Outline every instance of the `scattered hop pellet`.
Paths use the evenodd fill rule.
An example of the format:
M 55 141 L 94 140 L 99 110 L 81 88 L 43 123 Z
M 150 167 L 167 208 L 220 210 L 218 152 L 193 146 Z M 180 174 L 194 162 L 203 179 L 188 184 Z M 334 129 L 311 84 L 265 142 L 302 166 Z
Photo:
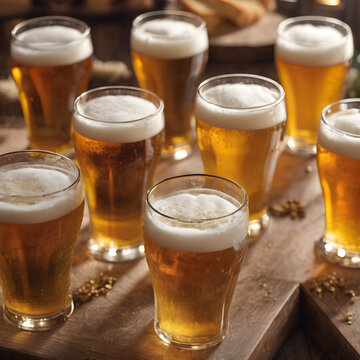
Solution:
M 73 294 L 73 298 L 75 305 L 79 305 L 85 303 L 89 301 L 93 298 L 101 295 L 103 296 L 107 294 L 111 290 L 113 286 L 116 281 L 116 278 L 109 276 L 105 276 L 101 272 L 100 276 L 97 277 L 84 282 Z

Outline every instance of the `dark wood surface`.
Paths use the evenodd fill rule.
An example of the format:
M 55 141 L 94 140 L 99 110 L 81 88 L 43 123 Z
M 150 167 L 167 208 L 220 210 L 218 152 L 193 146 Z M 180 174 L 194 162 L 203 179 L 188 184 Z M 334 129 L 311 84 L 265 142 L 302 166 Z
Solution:
M 89 233 L 88 215 L 86 214 L 74 255 L 72 286 L 74 290 L 84 281 L 101 273 L 114 276 L 119 279 L 107 297 L 100 297 L 75 309 L 74 315 L 61 327 L 45 333 L 33 333 L 20 331 L 0 319 L 0 359 L 78 359 L 82 360 L 115 359 L 225 359 L 274 359 L 280 360 L 295 359 L 359 359 L 360 347 L 360 305 L 357 300 L 352 305 L 341 291 L 332 294 L 324 292 L 321 299 L 312 288 L 311 279 L 336 272 L 353 283 L 357 294 L 359 293 L 360 270 L 348 270 L 327 263 L 314 252 L 314 242 L 321 237 L 324 226 L 324 210 L 315 162 L 315 158 L 303 159 L 284 153 L 280 158 L 276 171 L 270 199 L 271 204 L 280 204 L 290 199 L 296 199 L 305 203 L 306 215 L 304 219 L 277 218 L 271 217 L 269 227 L 263 235 L 251 243 L 238 283 L 231 308 L 230 327 L 225 341 L 213 349 L 197 352 L 180 350 L 163 345 L 154 333 L 152 326 L 153 312 L 153 298 L 150 280 L 144 259 L 122 264 L 111 264 L 94 260 L 89 254 L 86 243 Z M 91 25 L 97 59 L 123 61 L 130 67 L 127 26 L 121 27 L 117 22 L 93 21 Z M 258 56 L 255 61 L 228 60 L 224 62 L 217 61 L 210 51 L 210 62 L 203 78 L 218 74 L 237 72 L 254 73 L 276 79 L 276 73 L 273 62 L 267 57 Z M 6 117 L 6 121 L 0 122 L 0 153 L 27 148 L 28 142 L 23 120 L 16 117 Z M 158 168 L 157 180 L 170 175 L 203 171 L 197 149 L 188 159 L 175 163 L 163 161 Z M 346 315 L 350 311 L 353 315 L 352 325 L 347 324 Z M 237 56 L 250 50 L 238 48 Z M 131 76 L 125 83 L 134 84 L 135 80 Z

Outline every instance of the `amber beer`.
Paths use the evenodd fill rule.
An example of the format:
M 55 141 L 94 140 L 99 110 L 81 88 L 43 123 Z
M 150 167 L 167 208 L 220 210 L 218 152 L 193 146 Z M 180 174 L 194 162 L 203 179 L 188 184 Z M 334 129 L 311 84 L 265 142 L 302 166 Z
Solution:
M 179 347 L 193 349 L 203 349 L 215 345 L 224 339 L 227 330 L 229 318 L 229 309 L 241 266 L 247 249 L 248 221 L 247 195 L 243 188 L 230 180 L 210 175 L 185 175 L 164 180 L 152 188 L 147 195 L 144 230 L 145 252 L 154 290 L 155 308 L 154 328 L 158 336 L 165 342 Z
M 202 161 L 206 173 L 224 176 L 233 180 L 245 187 L 249 197 L 250 232 L 253 236 L 268 225 L 268 198 L 277 161 L 282 150 L 286 121 L 286 114 L 284 100 L 284 92 L 280 85 L 269 79 L 253 75 L 231 74 L 212 78 L 203 82 L 199 87 L 196 105 L 197 128 L 198 140 Z
M 4 301 L 4 314 L 9 321 L 22 329 L 31 330 L 46 330 L 66 320 L 72 312 L 73 308 L 70 285 L 70 279 L 73 249 L 82 221 L 84 205 L 84 197 L 79 168 L 69 159 L 53 153 L 36 151 L 26 151 L 5 154 L 0 156 L 0 280 Z
M 353 267 L 360 267 L 360 223 L 359 219 L 360 207 L 360 129 L 360 99 L 347 99 L 332 104 L 324 109 L 319 127 L 317 161 L 325 208 L 325 215 L 326 223 L 324 237 L 317 243 L 317 247 L 324 256 L 329 260 L 344 266 Z
M 136 88 L 119 86 L 99 88 L 84 93 L 75 101 L 74 126 L 74 140 L 76 156 L 83 175 L 92 225 L 92 232 L 89 244 L 90 251 L 98 258 L 116 262 L 133 259 L 143 255 L 143 214 L 146 191 L 152 186 L 154 172 L 160 156 L 164 124 L 162 100 L 154 94 L 144 90 Z
M 165 108 L 165 142 L 163 148 L 163 155 L 172 157 L 176 159 L 182 159 L 191 153 L 193 144 L 193 111 L 195 95 L 199 79 L 206 66 L 208 54 L 208 37 L 205 23 L 203 19 L 190 13 L 179 11 L 158 11 L 147 13 L 139 16 L 134 20 L 131 33 L 131 43 L 133 67 L 140 86 L 156 93 L 164 100 Z
M 28 20 L 17 25 L 12 31 L 11 48 L 12 74 L 19 90 L 19 96 L 29 135 L 31 149 L 43 149 L 65 153 L 72 148 L 71 134 L 73 106 L 75 98 L 86 90 L 91 74 L 91 61 L 93 50 L 89 27 L 84 23 L 78 20 L 66 17 L 56 16 L 50 16 Z
M 279 25 L 275 50 L 275 60 L 280 81 L 285 90 L 288 119 L 287 132 L 288 137 L 287 144 L 290 151 L 299 155 L 312 155 L 316 153 L 317 135 L 321 112 L 325 106 L 342 98 L 342 93 L 345 76 L 351 64 L 353 53 L 353 40 L 351 30 L 348 25 L 336 19 L 312 16 L 306 16 L 287 19 Z

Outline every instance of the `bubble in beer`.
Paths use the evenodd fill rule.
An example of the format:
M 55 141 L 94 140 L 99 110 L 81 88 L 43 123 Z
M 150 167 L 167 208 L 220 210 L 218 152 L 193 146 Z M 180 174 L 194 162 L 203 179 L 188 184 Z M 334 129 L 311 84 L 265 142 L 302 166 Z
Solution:
M 151 137 L 159 133 L 164 127 L 164 120 L 162 112 L 157 113 L 157 107 L 150 101 L 136 96 L 128 95 L 108 95 L 88 100 L 85 104 L 79 104 L 76 112 L 74 116 L 74 129 L 79 133 L 86 137 L 100 141 L 119 142 L 131 142 L 140 141 Z
M 208 49 L 208 38 L 206 26 L 198 27 L 188 22 L 175 19 L 157 19 L 151 20 L 132 28 L 131 37 L 131 48 L 135 51 L 152 57 L 168 59 L 174 59 L 190 57 L 202 53 Z
M 156 199 L 151 202 L 153 207 L 163 215 L 148 211 L 146 212 L 145 223 L 145 231 L 148 236 L 162 246 L 180 251 L 203 252 L 219 251 L 232 247 L 236 250 L 239 250 L 245 242 L 248 230 L 248 212 L 242 209 L 238 210 L 241 206 L 239 202 L 216 190 L 204 189 L 198 189 L 194 188 L 185 192 L 179 191 L 165 197 Z
M 65 191 L 60 195 L 55 194 L 66 189 L 72 185 L 76 179 L 71 173 L 61 169 L 45 165 L 32 165 L 17 163 L 6 165 L 0 167 L 0 221 L 11 223 L 28 224 L 45 222 L 55 219 L 68 213 L 75 209 L 83 199 L 84 195 L 81 186 L 71 191 Z
M 196 106 L 196 113 L 198 118 L 211 125 L 224 128 L 242 130 L 251 130 L 267 128 L 278 124 L 286 120 L 286 115 L 285 106 L 282 101 L 270 110 L 267 106 L 273 106 L 281 96 L 275 90 L 256 84 L 234 83 L 232 84 L 228 83 L 218 85 L 205 90 L 197 97 Z
M 276 55 L 283 60 L 295 64 L 311 66 L 328 66 L 348 61 L 352 58 L 353 52 L 353 39 L 349 28 L 349 35 L 344 35 L 336 28 L 332 26 L 322 25 L 317 26 L 307 23 L 292 26 L 287 29 L 283 29 L 279 28 L 279 33 L 276 44 Z
M 340 155 L 355 159 L 360 159 L 360 113 L 358 109 L 347 109 L 333 114 L 326 117 L 326 125 L 322 121 L 320 124 L 318 137 L 318 141 L 320 145 L 329 150 Z
M 27 65 L 50 66 L 60 66 L 72 64 L 79 62 L 91 56 L 93 52 L 93 47 L 90 37 L 86 36 L 76 29 L 64 26 L 53 25 L 55 26 L 46 26 L 37 28 L 33 28 L 16 35 L 15 39 L 11 45 L 11 56 L 14 60 Z

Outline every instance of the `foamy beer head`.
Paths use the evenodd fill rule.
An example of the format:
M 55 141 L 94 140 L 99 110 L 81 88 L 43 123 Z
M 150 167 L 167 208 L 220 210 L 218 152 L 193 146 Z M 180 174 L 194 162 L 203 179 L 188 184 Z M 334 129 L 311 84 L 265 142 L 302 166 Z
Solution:
M 42 66 L 62 66 L 77 63 L 90 57 L 93 52 L 92 42 L 90 36 L 90 28 L 83 22 L 72 18 L 55 16 L 36 18 L 24 22 L 16 26 L 12 31 L 12 40 L 10 52 L 12 59 L 22 64 Z
M 0 222 L 16 224 L 35 224 L 47 222 L 61 217 L 76 209 L 84 199 L 84 192 L 81 183 L 79 167 L 70 160 L 57 154 L 45 152 L 26 151 L 24 152 L 16 152 L 3 155 L 0 159 Z
M 100 141 L 109 142 L 122 142 L 126 143 L 139 141 L 153 137 L 162 131 L 164 127 L 163 106 L 162 100 L 156 95 L 148 91 L 136 88 L 118 86 L 120 87 L 108 87 L 93 89 L 83 94 L 75 101 L 74 128 L 76 132 L 88 138 Z
M 360 160 L 360 99 L 346 99 L 330 105 L 324 109 L 320 123 L 318 135 L 318 144 L 329 151 L 336 154 L 353 159 Z
M 131 33 L 131 48 L 135 51 L 155 58 L 172 59 L 188 58 L 201 53 L 208 49 L 208 38 L 205 20 L 191 13 L 180 11 L 156 11 L 141 15 L 134 21 Z
M 229 180 L 215 176 L 203 175 L 190 175 L 184 177 L 186 186 L 178 186 L 175 191 L 170 191 L 165 195 L 166 188 L 172 189 L 172 185 L 176 187 L 176 181 L 181 182 L 181 178 L 171 178 L 163 182 L 164 190 L 156 186 L 148 193 L 144 229 L 147 236 L 162 247 L 179 251 L 201 253 L 219 251 L 232 248 L 237 251 L 243 247 L 247 238 L 248 230 L 248 213 L 247 196 L 244 189 Z M 230 192 L 223 191 L 221 182 L 228 182 Z M 220 184 L 217 189 L 214 185 L 217 180 Z M 191 181 L 192 177 L 193 182 L 186 183 L 187 179 Z
M 287 62 L 294 64 L 310 66 L 328 66 L 346 62 L 353 58 L 353 39 L 350 27 L 346 24 L 336 19 L 327 17 L 309 16 L 304 16 L 286 19 L 278 26 L 278 33 L 275 50 L 276 56 Z
M 202 83 L 199 87 L 196 105 L 196 116 L 202 121 L 212 126 L 229 129 L 244 130 L 255 130 L 269 128 L 286 121 L 286 113 L 284 101 L 284 92 L 281 86 L 274 81 L 259 76 L 230 74 L 213 78 Z

